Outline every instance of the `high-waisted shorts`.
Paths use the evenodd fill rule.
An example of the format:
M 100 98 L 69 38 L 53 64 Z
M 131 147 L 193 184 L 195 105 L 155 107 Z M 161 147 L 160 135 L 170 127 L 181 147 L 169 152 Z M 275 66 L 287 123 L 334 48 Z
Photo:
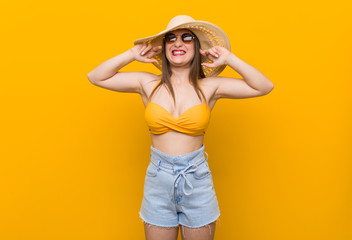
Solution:
M 150 161 L 146 171 L 144 187 L 144 194 L 139 215 L 145 222 L 154 225 L 165 227 L 174 227 L 180 224 L 192 228 L 197 228 L 208 224 L 216 220 L 220 216 L 220 212 L 216 194 L 214 189 L 212 175 L 207 160 L 209 155 L 204 151 L 204 143 L 202 147 L 192 152 L 182 155 L 168 155 L 158 150 L 151 146 Z M 205 159 L 204 153 L 207 155 Z

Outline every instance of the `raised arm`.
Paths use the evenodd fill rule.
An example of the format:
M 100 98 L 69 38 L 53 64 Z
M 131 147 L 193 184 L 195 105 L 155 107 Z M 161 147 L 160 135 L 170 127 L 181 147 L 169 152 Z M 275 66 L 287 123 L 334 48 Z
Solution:
M 243 61 L 223 47 L 219 46 L 216 46 L 208 50 L 200 50 L 201 54 L 208 57 L 213 63 L 203 63 L 201 64 L 210 67 L 216 67 L 222 65 L 229 65 L 233 69 L 239 73 L 243 78 L 243 79 L 227 77 L 213 77 L 216 83 L 216 91 L 214 95 L 214 99 L 227 98 L 246 98 L 262 96 L 267 94 L 271 92 L 274 87 L 273 83 L 263 74 L 258 70 L 252 66 L 247 63 Z
M 135 60 L 142 62 L 149 63 L 156 62 L 156 60 L 150 58 L 155 55 L 159 54 L 161 50 L 161 46 L 155 47 L 154 48 L 150 45 L 144 44 L 138 44 L 130 49 L 102 63 L 90 72 L 88 74 L 88 80 L 93 84 L 100 87 L 120 92 L 132 92 L 141 94 L 142 88 L 140 82 L 143 79 L 148 78 L 148 79 L 157 77 L 156 75 L 151 73 L 145 72 L 119 72 L 120 69 Z M 142 55 L 143 51 L 145 54 Z

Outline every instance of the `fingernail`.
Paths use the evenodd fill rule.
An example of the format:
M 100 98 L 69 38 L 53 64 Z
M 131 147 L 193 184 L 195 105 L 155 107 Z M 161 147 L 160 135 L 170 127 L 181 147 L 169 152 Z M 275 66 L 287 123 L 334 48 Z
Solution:
M 141 55 L 144 55 L 144 52 L 142 52 Z
M 219 57 L 217 56 L 219 55 L 215 54 L 216 57 Z

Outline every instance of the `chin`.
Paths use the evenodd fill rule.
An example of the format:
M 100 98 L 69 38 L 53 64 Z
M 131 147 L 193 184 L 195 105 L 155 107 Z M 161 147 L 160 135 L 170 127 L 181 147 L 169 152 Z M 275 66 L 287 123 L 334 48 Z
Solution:
M 170 63 L 170 64 L 175 65 L 179 65 L 177 66 L 182 65 L 186 65 L 191 63 L 192 59 L 186 59 L 182 60 L 178 59 L 174 60 L 176 59 L 172 59 L 170 62 L 170 59 L 168 59 Z
M 171 65 L 176 66 L 190 66 L 190 62 L 186 63 L 187 62 L 175 62 L 177 63 L 173 62 L 170 62 Z

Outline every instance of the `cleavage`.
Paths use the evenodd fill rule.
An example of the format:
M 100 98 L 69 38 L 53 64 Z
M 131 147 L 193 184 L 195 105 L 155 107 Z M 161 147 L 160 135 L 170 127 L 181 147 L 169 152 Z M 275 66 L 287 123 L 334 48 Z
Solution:
M 160 99 L 160 98 L 164 97 L 164 99 L 168 99 L 167 101 L 169 101 L 172 103 L 169 105 L 173 105 L 174 100 L 173 99 L 164 86 L 163 86 L 157 90 L 152 97 L 153 98 L 149 101 L 160 106 L 165 110 L 172 116 L 177 119 L 178 118 L 184 114 L 185 112 L 194 107 L 199 105 L 204 104 L 204 100 L 200 102 L 199 101 L 198 95 L 196 93 L 193 87 L 191 87 L 190 91 L 192 92 L 198 100 L 197 103 L 192 104 L 192 105 L 185 108 L 185 110 L 177 112 L 181 112 L 176 118 L 174 115 L 175 109 L 173 112 L 169 111 L 168 107 L 163 106 L 165 105 L 153 101 L 151 100 L 157 96 L 157 100 L 158 98 L 160 102 Z M 178 103 L 177 102 L 177 93 L 175 92 L 175 88 L 174 86 L 174 90 L 176 101 L 176 109 L 177 107 L 178 106 L 182 104 Z M 187 96 L 187 94 L 190 94 L 189 91 L 185 90 L 183 91 L 186 93 L 183 93 Z M 186 97 L 183 97 L 184 100 L 182 100 L 183 102 L 187 101 L 186 98 Z M 164 100 L 164 101 L 162 100 L 161 102 L 167 102 Z M 162 91 L 159 90 L 163 89 L 162 90 Z

